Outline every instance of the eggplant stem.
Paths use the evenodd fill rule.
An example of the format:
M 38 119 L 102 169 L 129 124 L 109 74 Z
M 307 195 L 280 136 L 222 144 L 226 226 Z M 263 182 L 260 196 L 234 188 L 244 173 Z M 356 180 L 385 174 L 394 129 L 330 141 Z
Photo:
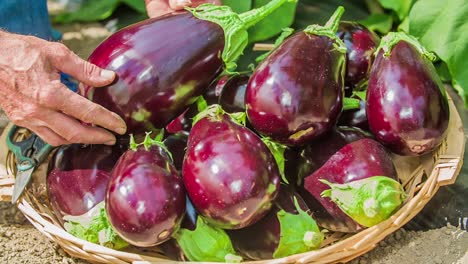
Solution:
M 341 18 L 344 13 L 345 9 L 343 8 L 345 7 L 339 6 L 327 22 L 324 27 L 329 29 L 330 30 L 334 33 L 336 33 L 338 29 L 340 21 Z
M 267 4 L 258 8 L 239 14 L 240 19 L 244 22 L 244 25 L 246 29 L 247 29 L 253 26 L 265 18 L 286 2 L 297 2 L 297 0 L 272 0 Z
M 407 34 L 403 32 L 390 32 L 385 36 L 383 37 L 381 41 L 374 54 L 376 57 L 382 49 L 384 53 L 383 56 L 388 57 L 392 51 L 393 47 L 401 41 L 404 41 L 408 43 L 418 50 L 421 54 L 431 61 L 435 61 L 437 58 L 435 54 L 429 51 L 414 37 Z

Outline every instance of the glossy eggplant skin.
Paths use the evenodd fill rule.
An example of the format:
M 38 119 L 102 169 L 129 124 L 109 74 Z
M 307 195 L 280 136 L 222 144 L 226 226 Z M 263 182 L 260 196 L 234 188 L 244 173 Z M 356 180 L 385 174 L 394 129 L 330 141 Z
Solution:
M 199 120 L 192 129 L 189 138 L 188 147 L 183 166 L 183 176 L 187 192 L 197 211 L 203 216 L 214 226 L 226 229 L 239 229 L 255 223 L 268 212 L 278 192 L 280 181 L 278 168 L 273 156 L 259 137 L 248 129 L 233 122 L 225 113 L 216 117 L 208 116 Z
M 100 67 L 115 71 L 118 76 L 117 81 L 110 86 L 97 89 L 89 87 L 84 89 L 86 96 L 93 101 L 118 114 L 124 119 L 127 125 L 127 133 L 136 134 L 157 128 L 163 128 L 172 120 L 184 112 L 189 105 L 194 102 L 197 96 L 201 95 L 221 70 L 223 65 L 220 55 L 224 48 L 224 32 L 218 24 L 195 18 L 191 13 L 175 14 L 168 15 L 143 21 L 125 28 L 112 35 L 97 47 L 89 58 L 89 62 L 93 63 Z
M 330 187 L 318 180 L 324 179 L 330 182 L 342 184 L 375 176 L 386 176 L 391 178 L 397 180 L 397 176 L 391 156 L 385 148 L 379 143 L 373 139 L 365 138 L 348 144 L 342 148 L 336 153 L 319 169 L 309 176 L 304 179 L 304 189 L 308 191 L 324 208 L 333 218 L 333 220 L 347 227 L 350 232 L 356 232 L 363 228 L 348 216 L 334 203 L 328 198 L 321 197 L 322 192 Z M 322 220 L 318 220 L 319 225 Z
M 245 107 L 245 95 L 247 86 L 249 79 L 249 75 L 235 75 L 227 80 L 220 94 L 218 102 L 226 112 L 230 113 L 241 112 L 245 112 L 246 108 Z
M 153 146 L 146 150 L 142 145 L 135 150 L 129 150 L 120 158 L 112 172 L 106 196 L 106 211 L 110 222 L 115 231 L 125 240 L 134 246 L 149 247 L 157 245 L 170 239 L 172 234 L 178 229 L 185 213 L 186 199 L 182 178 L 172 164 L 166 153 L 159 147 Z
M 248 119 L 256 130 L 261 134 L 269 137 L 278 142 L 292 146 L 304 145 L 329 131 L 336 123 L 342 108 L 343 87 L 345 64 L 345 56 L 334 47 L 335 41 L 327 37 L 308 34 L 300 31 L 287 39 L 264 60 L 259 65 L 252 75 L 248 84 L 245 99 Z
M 389 57 L 383 56 L 383 51 L 379 52 L 373 65 L 369 81 L 367 96 L 367 116 L 370 130 L 382 144 L 395 153 L 401 155 L 422 155 L 435 149 L 443 140 L 448 126 L 449 116 L 449 108 L 446 93 L 432 63 L 415 48 L 410 44 L 404 41 L 399 41 L 392 49 Z
M 298 150 L 288 149 L 285 153 L 285 157 L 286 161 L 285 166 L 285 174 L 289 183 L 298 186 L 302 186 L 304 177 L 308 176 L 320 168 L 337 152 L 346 145 L 352 142 L 362 139 L 372 137 L 370 134 L 358 128 L 352 127 L 336 127 L 320 140 L 314 141 Z
M 280 223 L 276 214 L 281 210 L 294 214 L 299 214 L 294 203 L 294 198 L 296 198 L 301 209 L 307 212 L 310 210 L 307 205 L 301 197 L 292 187 L 282 183 L 279 191 L 278 196 L 275 200 L 273 208 L 268 213 L 268 214 L 255 224 L 245 228 L 237 230 L 229 230 L 228 233 L 235 248 L 242 256 L 248 259 L 258 260 L 267 259 L 272 259 L 274 253 L 278 247 L 282 233 Z
M 347 49 L 346 60 L 345 91 L 346 96 L 350 96 L 353 89 L 357 85 L 362 81 L 368 79 L 372 63 L 374 53 L 381 39 L 373 32 L 361 25 L 354 22 L 342 21 L 339 26 L 337 35 L 344 43 Z
M 54 154 L 49 164 L 47 178 L 46 182 L 49 200 L 55 211 L 61 215 L 71 215 L 76 216 L 84 214 L 105 199 L 106 188 L 109 181 L 112 170 L 117 161 L 124 152 L 126 147 L 119 144 L 113 146 L 101 145 L 89 145 L 73 144 L 60 147 Z

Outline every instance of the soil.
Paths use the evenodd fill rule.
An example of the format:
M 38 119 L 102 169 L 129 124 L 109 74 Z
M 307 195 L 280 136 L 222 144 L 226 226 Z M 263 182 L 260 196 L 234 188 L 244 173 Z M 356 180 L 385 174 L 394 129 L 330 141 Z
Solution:
M 401 229 L 385 239 L 374 250 L 351 262 L 353 264 L 378 263 L 384 264 L 419 263 L 455 263 L 459 264 L 468 263 L 468 233 L 454 226 L 448 226 L 424 231 L 408 231 Z M 0 203 L 0 263 L 74 263 L 85 264 L 89 262 L 71 258 L 56 244 L 50 241 L 43 235 L 29 224 L 19 211 L 9 203 Z M 94 48 L 110 33 L 100 24 L 73 24 L 71 25 L 57 27 L 63 34 L 64 43 L 82 57 L 87 58 Z

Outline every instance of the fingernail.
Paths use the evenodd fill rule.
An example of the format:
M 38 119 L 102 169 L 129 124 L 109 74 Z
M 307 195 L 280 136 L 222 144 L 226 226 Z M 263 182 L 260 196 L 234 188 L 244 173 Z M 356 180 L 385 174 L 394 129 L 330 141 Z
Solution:
M 125 134 L 126 130 L 126 128 L 117 128 L 116 131 L 117 133 L 122 135 Z
M 115 77 L 115 73 L 113 71 L 107 70 L 102 70 L 101 73 L 101 77 L 107 79 L 114 79 Z

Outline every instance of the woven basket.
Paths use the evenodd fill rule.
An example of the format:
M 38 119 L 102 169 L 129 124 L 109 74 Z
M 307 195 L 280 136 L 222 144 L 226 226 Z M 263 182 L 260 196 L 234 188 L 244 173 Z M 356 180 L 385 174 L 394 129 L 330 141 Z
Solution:
M 409 197 L 403 207 L 389 219 L 377 225 L 355 234 L 348 234 L 336 232 L 328 232 L 321 249 L 274 260 L 253 261 L 247 263 L 326 263 L 347 262 L 371 250 L 384 238 L 401 227 L 419 213 L 435 194 L 440 186 L 454 183 L 462 165 L 465 143 L 463 127 L 460 117 L 451 99 L 449 97 L 450 113 L 450 119 L 447 137 L 438 149 L 432 153 L 421 157 L 409 157 L 393 156 L 399 177 Z M 66 252 L 75 257 L 98 263 L 151 263 L 176 262 L 167 258 L 156 248 L 144 250 L 131 247 L 123 251 L 114 250 L 79 239 L 67 233 L 53 213 L 47 202 L 47 198 L 45 194 L 45 180 L 47 163 L 43 163 L 36 171 L 33 182 L 18 203 L 18 207 L 35 227 L 46 236 L 60 245 Z M 0 165 L 0 200 L 5 201 L 10 199 L 14 182 L 15 166 L 14 156 L 7 149 L 4 143 L 6 133 L 5 131 L 0 139 L 0 160 L 6 162 Z M 26 135 L 27 131 L 20 131 L 16 136 L 20 138 Z M 4 130 L 8 131 L 9 127 Z

